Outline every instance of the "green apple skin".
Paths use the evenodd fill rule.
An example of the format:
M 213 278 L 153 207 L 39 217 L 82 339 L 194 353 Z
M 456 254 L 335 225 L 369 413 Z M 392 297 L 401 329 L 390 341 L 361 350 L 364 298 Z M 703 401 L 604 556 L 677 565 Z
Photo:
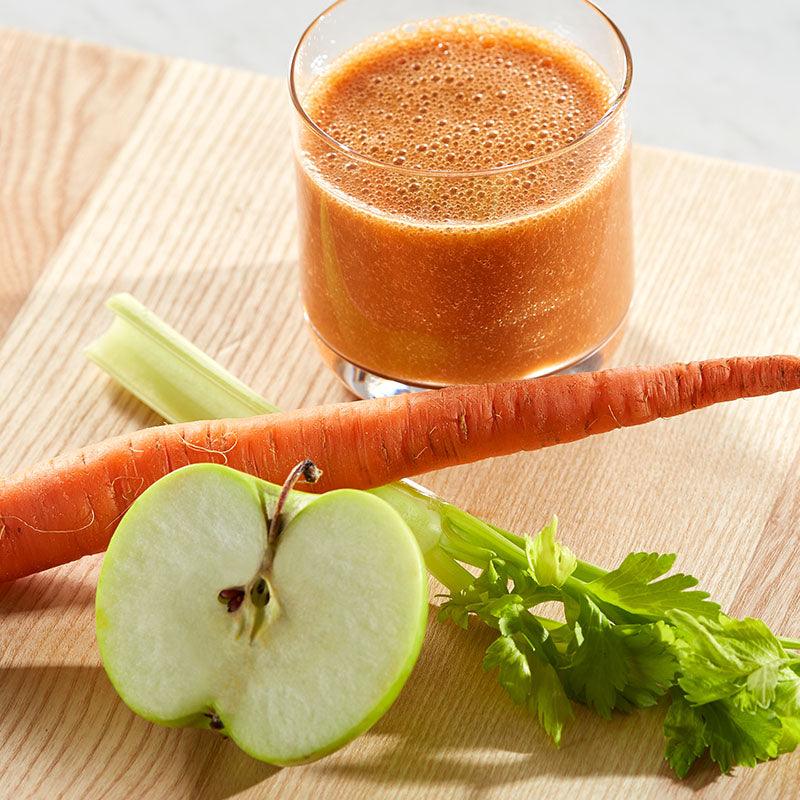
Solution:
M 96 621 L 99 650 L 109 678 L 124 702 L 136 713 L 160 725 L 209 728 L 213 714 L 223 723 L 222 731 L 253 757 L 282 766 L 306 763 L 333 752 L 372 726 L 396 699 L 417 660 L 425 633 L 428 603 L 426 572 L 420 549 L 408 526 L 391 506 L 371 494 L 345 489 L 317 496 L 293 490 L 288 497 L 269 581 L 271 595 L 260 627 L 253 624 L 258 612 L 247 602 L 231 614 L 217 597 L 223 588 L 247 586 L 262 566 L 267 530 L 281 488 L 221 465 L 197 464 L 174 471 L 145 491 L 129 509 L 111 540 L 101 571 L 96 598 Z

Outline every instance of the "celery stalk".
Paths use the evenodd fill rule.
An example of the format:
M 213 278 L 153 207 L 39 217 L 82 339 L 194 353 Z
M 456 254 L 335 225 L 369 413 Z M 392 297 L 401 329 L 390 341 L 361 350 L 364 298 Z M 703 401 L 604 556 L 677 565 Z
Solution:
M 275 407 L 222 367 L 129 294 L 121 293 L 111 297 L 106 304 L 116 315 L 109 329 L 86 349 L 86 355 L 125 388 L 167 421 L 172 423 L 206 419 L 244 417 L 277 412 Z

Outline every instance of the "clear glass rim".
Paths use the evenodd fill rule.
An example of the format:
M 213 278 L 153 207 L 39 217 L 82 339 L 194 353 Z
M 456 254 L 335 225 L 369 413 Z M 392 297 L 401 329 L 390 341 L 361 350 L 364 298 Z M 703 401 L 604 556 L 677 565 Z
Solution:
M 389 164 L 357 151 L 341 143 L 317 125 L 304 108 L 296 85 L 295 76 L 300 52 L 308 37 L 322 19 L 348 0 L 337 0 L 315 17 L 303 32 L 295 48 L 289 71 L 289 90 L 292 103 L 302 123 L 332 147 L 352 159 L 387 170 L 408 175 L 431 177 L 474 177 L 500 174 L 535 166 L 552 160 L 578 148 L 592 138 L 620 113 L 630 90 L 633 74 L 632 55 L 626 39 L 614 21 L 590 0 L 578 0 L 604 20 L 622 48 L 625 61 L 625 72 L 622 84 L 615 97 L 601 117 L 586 131 L 570 143 L 557 148 L 552 152 L 508 165 L 472 170 L 457 170 L 423 169 Z

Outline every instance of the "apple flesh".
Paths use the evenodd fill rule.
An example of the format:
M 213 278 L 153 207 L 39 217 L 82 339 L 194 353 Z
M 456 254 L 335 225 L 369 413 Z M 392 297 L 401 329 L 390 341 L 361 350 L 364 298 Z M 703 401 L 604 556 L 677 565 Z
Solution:
M 419 654 L 427 619 L 427 580 L 422 556 L 413 534 L 394 509 L 374 495 L 345 489 L 318 496 L 292 491 L 281 513 L 282 527 L 268 571 L 264 572 L 267 530 L 281 488 L 220 465 L 202 464 L 179 469 L 158 481 L 135 501 L 113 536 L 101 570 L 96 599 L 96 623 L 100 653 L 109 678 L 126 704 L 135 712 L 162 725 L 207 727 L 225 734 L 255 758 L 282 765 L 307 762 L 331 752 L 367 729 L 388 709 L 405 682 Z

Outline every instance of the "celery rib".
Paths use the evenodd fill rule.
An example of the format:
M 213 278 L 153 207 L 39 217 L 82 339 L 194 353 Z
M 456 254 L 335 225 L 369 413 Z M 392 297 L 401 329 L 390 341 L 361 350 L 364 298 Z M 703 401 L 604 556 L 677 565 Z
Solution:
M 87 347 L 85 355 L 169 423 L 206 419 L 244 417 L 277 412 L 278 409 L 221 366 L 130 295 L 123 293 L 112 296 L 106 304 L 116 315 L 108 331 Z

